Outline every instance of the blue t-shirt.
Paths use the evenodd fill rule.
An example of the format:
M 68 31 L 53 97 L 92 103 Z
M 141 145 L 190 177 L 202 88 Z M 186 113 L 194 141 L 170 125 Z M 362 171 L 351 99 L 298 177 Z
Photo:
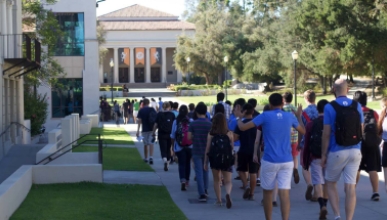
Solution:
M 172 126 L 172 128 L 170 136 L 173 140 L 174 139 L 176 138 L 177 122 L 175 119 Z M 174 144 L 173 149 L 174 147 L 174 152 L 178 152 L 182 150 L 184 148 L 182 147 L 175 141 Z M 192 149 L 192 144 L 191 146 L 188 147 Z
M 235 131 L 235 130 L 237 126 L 237 120 L 234 114 L 232 114 L 231 113 L 230 118 L 228 122 L 228 129 L 231 131 Z M 240 141 L 238 140 L 234 142 L 234 146 L 238 146 L 239 148 L 240 144 Z
M 354 149 L 360 149 L 361 147 L 361 143 L 360 141 L 357 145 L 342 147 L 344 146 L 337 145 L 335 137 L 335 130 L 336 112 L 331 104 L 327 104 L 324 109 L 324 125 L 329 125 L 331 126 L 331 130 L 330 139 L 328 150 L 330 152 L 336 152 L 341 150 Z M 344 96 L 336 97 L 336 101 L 339 105 L 343 106 L 347 106 L 351 105 L 352 101 L 352 99 L 350 99 Z M 360 115 L 361 119 L 361 123 L 364 123 L 364 118 L 362 109 L 360 104 L 358 102 L 358 106 L 357 109 Z
M 273 110 L 264 112 L 252 120 L 255 125 L 258 126 L 262 125 L 262 129 L 265 146 L 263 160 L 267 161 L 271 163 L 284 163 L 293 161 L 291 150 L 291 128 L 297 128 L 299 124 L 296 118 L 293 113 L 285 112 L 280 109 L 275 109 Z

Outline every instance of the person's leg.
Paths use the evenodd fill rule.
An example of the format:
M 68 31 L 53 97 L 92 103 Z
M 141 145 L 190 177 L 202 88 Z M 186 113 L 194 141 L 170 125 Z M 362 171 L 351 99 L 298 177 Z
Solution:
M 193 158 L 194 165 L 194 169 L 196 177 L 197 188 L 199 196 L 205 195 L 204 177 L 203 174 L 204 169 L 203 168 L 203 157 L 201 156 L 194 155 Z
M 169 163 L 171 159 L 171 150 L 172 142 L 170 137 L 167 137 L 166 139 L 165 154 L 166 152 L 167 162 Z
M 239 159 L 237 169 L 238 173 L 239 171 L 239 176 L 242 182 L 244 188 L 248 188 L 247 184 L 248 172 L 247 174 L 248 168 L 248 156 L 247 158 L 245 154 L 238 153 L 238 157 Z M 245 189 L 247 190 L 249 189 Z
M 346 218 L 349 220 L 353 219 L 353 217 L 356 205 L 356 185 L 354 184 L 347 184 L 346 182 L 345 187 L 346 197 L 345 202 Z
M 313 197 L 318 198 L 316 191 L 312 197 L 313 187 L 311 179 L 311 174 L 310 169 L 308 170 L 302 169 L 302 173 L 305 181 L 307 185 L 307 188 L 305 194 L 305 199 L 307 200 L 311 200 L 312 198 Z M 302 149 L 300 153 L 300 163 L 302 167 L 304 166 L 303 163 L 303 159 L 304 149 Z
M 258 171 L 258 164 L 253 162 L 252 159 L 249 164 L 250 181 L 250 192 L 249 199 L 253 200 L 254 198 L 254 193 L 256 186 L 257 178 L 256 174 Z
M 289 219 L 290 211 L 290 202 L 289 191 L 291 190 L 285 189 L 279 189 L 279 194 L 281 210 L 282 218 L 283 220 L 287 220 Z
M 262 160 L 261 167 L 261 186 L 263 190 L 263 201 L 264 209 L 266 220 L 271 220 L 272 218 L 272 213 L 273 201 L 272 203 L 273 190 L 277 181 L 277 176 L 279 169 L 279 165 Z
M 186 176 L 185 172 L 186 172 L 185 164 L 186 153 L 184 149 L 180 150 L 182 151 L 176 152 L 176 154 L 179 158 L 178 168 L 179 172 L 179 176 L 181 184 L 181 190 L 184 191 L 186 190 L 185 184 L 186 182 Z
M 144 159 L 147 160 L 148 160 L 148 145 L 145 145 L 144 143 Z
M 281 163 L 280 166 L 277 176 L 278 190 L 280 199 L 281 207 L 282 219 L 287 220 L 289 219 L 290 211 L 290 201 L 289 192 L 291 188 L 291 183 L 292 175 L 294 167 L 294 163 L 290 162 L 286 163 Z
M 387 167 L 383 167 L 384 175 L 384 179 L 387 180 Z M 387 193 L 387 181 L 385 181 L 385 189 Z
M 221 172 L 217 170 L 213 169 L 212 168 L 213 180 L 214 184 L 214 188 L 215 194 L 217 198 L 217 202 L 221 204 L 222 202 L 221 196 L 220 181 L 220 174 Z
M 298 157 L 299 153 L 297 148 L 298 144 L 299 143 L 294 143 L 292 144 L 291 145 L 292 153 L 294 166 L 293 173 L 294 182 L 297 184 L 299 183 L 300 179 L 298 169 Z
M 273 206 L 272 201 L 272 196 L 273 190 L 265 190 L 264 188 L 263 193 L 263 201 L 265 217 L 266 220 L 271 220 L 272 218 L 272 210 Z
M 228 209 L 231 208 L 232 204 L 231 197 L 232 186 L 232 182 L 231 177 L 232 179 L 232 172 L 222 171 L 222 175 L 224 179 L 225 188 L 226 192 L 226 206 Z
M 368 172 L 369 176 L 373 191 L 373 193 L 378 193 L 379 181 L 379 177 L 377 172 L 375 171 L 372 171 Z
M 190 179 L 191 167 L 192 152 L 191 149 L 187 148 L 184 150 L 186 151 L 185 166 L 186 183 L 188 185 Z
M 167 161 L 167 139 L 162 137 L 159 137 L 159 145 L 160 149 L 161 157 L 162 158 L 164 163 L 168 162 Z

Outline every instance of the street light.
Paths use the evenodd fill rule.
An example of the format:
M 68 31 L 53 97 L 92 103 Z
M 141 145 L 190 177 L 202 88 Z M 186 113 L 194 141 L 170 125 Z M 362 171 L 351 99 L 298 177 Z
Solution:
M 298 53 L 295 49 L 292 54 L 292 57 L 294 61 L 294 91 L 295 105 L 297 108 L 297 93 L 296 88 L 297 90 L 296 82 L 297 84 L 296 77 L 296 65 L 298 57 Z
M 225 97 L 226 99 L 225 99 L 227 102 L 227 77 L 226 78 L 227 74 L 227 64 L 229 60 L 227 55 L 226 57 L 225 55 L 224 60 L 225 64 L 224 79 L 224 80 L 226 83 L 222 83 L 225 84 Z
M 109 64 L 111 68 L 111 101 L 113 104 L 113 72 L 114 62 L 112 57 Z
M 375 100 L 375 76 L 374 63 L 374 59 L 372 59 L 372 100 Z

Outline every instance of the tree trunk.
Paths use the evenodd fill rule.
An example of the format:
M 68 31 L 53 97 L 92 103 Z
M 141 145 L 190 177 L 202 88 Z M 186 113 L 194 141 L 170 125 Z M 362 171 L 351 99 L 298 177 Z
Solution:
M 349 81 L 352 83 L 354 83 L 353 75 L 351 73 L 349 76 Z
M 326 77 L 322 76 L 319 76 L 320 82 L 321 87 L 323 91 L 323 95 L 324 94 L 328 93 L 326 91 Z
M 206 84 L 209 85 L 210 85 L 210 79 L 208 74 L 204 73 L 205 78 L 206 80 Z
M 37 98 L 37 86 L 35 83 L 33 89 L 34 97 Z

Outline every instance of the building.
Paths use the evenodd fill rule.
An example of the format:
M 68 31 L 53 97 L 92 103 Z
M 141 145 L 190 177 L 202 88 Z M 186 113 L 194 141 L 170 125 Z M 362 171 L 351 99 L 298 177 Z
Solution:
M 0 0 L 0 74 L 1 72 L 0 84 L 0 159 L 5 156 L 13 145 L 18 144 L 24 144 L 28 143 L 26 136 L 27 129 L 25 129 L 24 112 L 24 88 L 23 75 L 27 74 L 32 71 L 40 67 L 40 53 L 41 47 L 39 41 L 28 36 L 22 33 L 22 0 Z
M 65 37 L 61 38 L 56 46 L 55 58 L 64 69 L 66 77 L 58 79 L 64 87 L 59 89 L 54 89 L 47 86 L 39 86 L 39 93 L 48 95 L 49 105 L 48 117 L 45 125 L 48 130 L 57 127 L 60 123 L 60 119 L 72 113 L 78 113 L 81 115 L 91 114 L 99 112 L 99 86 L 100 84 L 98 75 L 99 69 L 99 54 L 97 37 L 96 0 L 61 0 L 54 4 L 50 5 L 45 5 L 46 9 L 50 10 L 55 14 L 64 33 Z
M 104 46 L 108 51 L 100 67 L 99 78 L 101 85 L 110 86 L 112 82 L 116 87 L 125 84 L 130 88 L 165 88 L 166 84 L 174 84 L 182 81 L 182 73 L 176 70 L 174 66 L 173 56 L 178 36 L 184 34 L 192 36 L 195 32 L 195 28 L 194 24 L 179 20 L 178 16 L 156 10 L 139 5 L 133 5 L 98 17 L 99 22 L 107 32 L 105 37 L 106 41 Z M 113 67 L 109 66 L 111 61 L 113 61 Z

